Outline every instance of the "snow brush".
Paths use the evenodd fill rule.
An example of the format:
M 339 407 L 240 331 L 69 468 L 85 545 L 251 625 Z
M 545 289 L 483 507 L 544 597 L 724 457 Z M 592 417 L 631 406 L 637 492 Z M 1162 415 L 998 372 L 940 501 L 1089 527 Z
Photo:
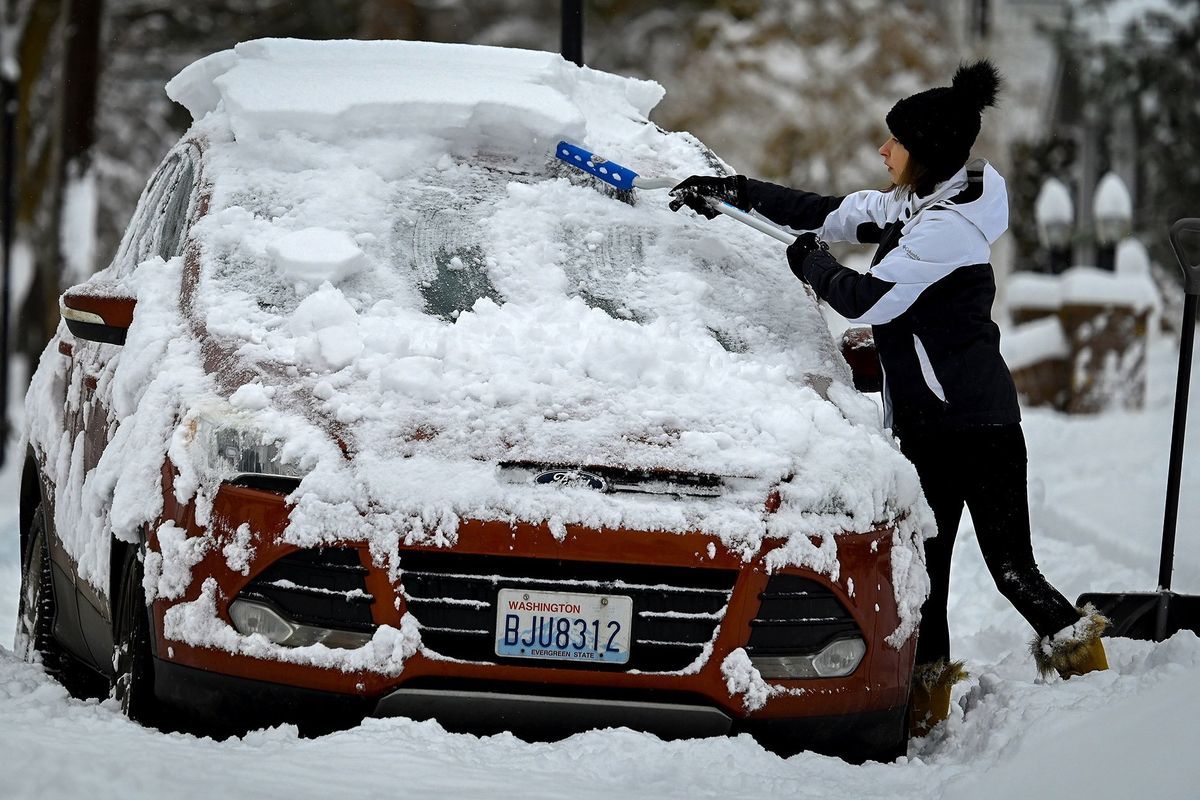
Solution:
M 630 191 L 635 188 L 648 189 L 672 188 L 679 183 L 678 179 L 666 177 L 655 178 L 642 176 L 630 169 L 566 141 L 559 141 L 555 151 L 556 158 L 586 173 L 619 190 Z M 711 207 L 721 213 L 789 245 L 795 241 L 797 235 L 784 230 L 761 218 L 743 211 L 725 202 L 710 200 Z

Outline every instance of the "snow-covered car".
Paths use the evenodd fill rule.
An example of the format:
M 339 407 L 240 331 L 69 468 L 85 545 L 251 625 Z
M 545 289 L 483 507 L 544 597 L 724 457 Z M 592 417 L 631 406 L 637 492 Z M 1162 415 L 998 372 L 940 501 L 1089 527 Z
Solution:
M 727 219 L 706 224 L 668 210 L 665 190 L 614 193 L 553 157 L 560 138 L 612 155 L 644 174 L 669 176 L 729 169 L 689 133 L 667 133 L 647 119 L 663 88 L 573 65 L 550 53 L 426 43 L 257 40 L 195 62 L 167 85 L 169 96 L 189 109 L 195 122 L 150 179 L 112 264 L 61 298 L 62 323 L 43 355 L 27 394 L 27 461 L 21 490 L 23 574 L 18 646 L 78 690 L 109 683 L 131 717 L 160 724 L 297 722 L 317 730 L 375 714 L 433 718 L 450 728 L 547 736 L 621 724 L 679 738 L 749 731 L 780 752 L 816 749 L 862 757 L 889 755 L 902 749 L 916 626 L 926 587 L 921 543 L 932 527 L 915 473 L 881 428 L 876 403 L 858 392 L 815 302 L 789 273 L 779 243 Z

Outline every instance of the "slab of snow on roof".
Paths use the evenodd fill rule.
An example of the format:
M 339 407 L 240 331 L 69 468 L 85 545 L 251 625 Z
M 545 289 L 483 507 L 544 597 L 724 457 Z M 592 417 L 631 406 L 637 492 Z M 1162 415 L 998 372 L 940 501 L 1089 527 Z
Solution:
M 616 115 L 645 117 L 664 93 L 658 84 L 577 68 L 556 54 L 529 50 L 421 42 L 373 41 L 314 42 L 288 39 L 262 39 L 240 44 L 189 66 L 167 85 L 168 94 L 198 118 L 222 106 L 237 138 L 273 137 L 283 130 L 331 140 L 348 132 L 447 133 L 511 147 L 543 147 L 561 138 L 583 140 L 589 128 L 575 93 L 595 107 L 597 98 Z

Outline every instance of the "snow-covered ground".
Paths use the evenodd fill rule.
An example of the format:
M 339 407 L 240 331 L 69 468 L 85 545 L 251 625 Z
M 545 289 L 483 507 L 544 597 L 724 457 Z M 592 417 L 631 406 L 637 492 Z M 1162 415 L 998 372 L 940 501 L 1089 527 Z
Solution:
M 953 576 L 951 624 L 958 656 L 965 658 L 973 677 L 956 689 L 951 719 L 896 764 L 859 766 L 805 753 L 785 760 L 765 751 L 748 737 L 672 742 L 625 730 L 593 731 L 556 743 L 527 744 L 507 735 L 484 738 L 444 732 L 436 723 L 372 719 L 357 729 L 315 739 L 300 739 L 291 727 L 265 731 L 223 742 L 152 732 L 124 720 L 115 702 L 79 702 L 5 646 L 0 648 L 0 798 L 259 796 L 297 798 L 376 794 L 405 797 L 652 798 L 737 797 L 1044 798 L 1190 798 L 1200 795 L 1200 763 L 1181 748 L 1200 715 L 1200 639 L 1185 632 L 1162 644 L 1110 639 L 1111 671 L 1074 680 L 1039 682 L 1027 652 L 1028 630 L 995 590 L 980 559 L 967 518 L 960 536 Z M 1152 348 L 1148 410 L 1080 418 L 1033 410 L 1025 414 L 1030 448 L 1035 544 L 1043 570 L 1070 598 L 1085 590 L 1155 588 L 1177 351 L 1164 339 Z M 1193 390 L 1174 589 L 1200 593 L 1200 393 Z M 18 587 L 16 471 L 10 466 L 0 476 L 0 627 L 14 629 Z M 1193 367 L 1193 385 L 1200 389 L 1200 367 Z

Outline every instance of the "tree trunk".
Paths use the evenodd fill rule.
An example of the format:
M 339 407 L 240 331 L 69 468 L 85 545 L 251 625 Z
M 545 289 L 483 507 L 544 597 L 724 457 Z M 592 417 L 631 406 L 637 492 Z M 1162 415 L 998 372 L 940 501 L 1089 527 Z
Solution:
M 95 137 L 96 100 L 100 60 L 100 34 L 103 11 L 103 0 L 38 0 L 23 35 L 21 46 L 21 115 L 19 123 L 21 222 L 37 233 L 29 238 L 34 251 L 34 277 L 20 310 L 15 348 L 33 364 L 58 325 L 58 296 L 63 289 L 64 254 L 61 249 L 64 189 L 70 179 L 82 175 L 90 165 L 91 150 Z

